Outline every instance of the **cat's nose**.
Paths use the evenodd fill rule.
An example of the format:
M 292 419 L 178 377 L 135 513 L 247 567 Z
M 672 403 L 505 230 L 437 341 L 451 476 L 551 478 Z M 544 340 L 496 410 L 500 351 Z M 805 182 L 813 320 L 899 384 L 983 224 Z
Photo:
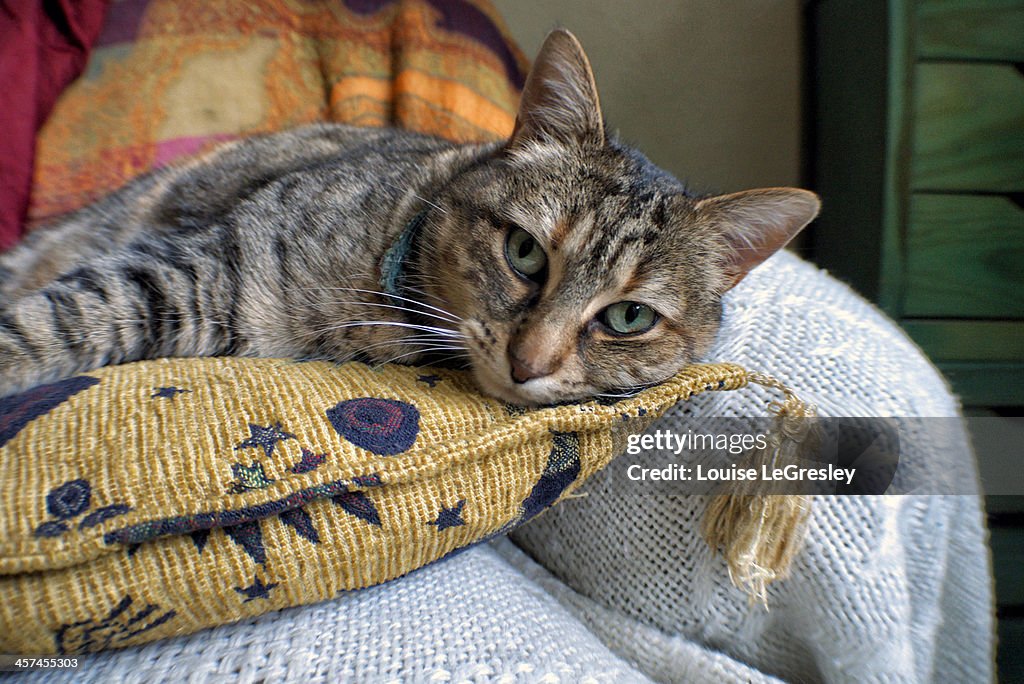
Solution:
M 553 370 L 552 368 L 546 368 L 539 365 L 532 364 L 528 361 L 525 361 L 510 353 L 509 357 L 511 369 L 511 376 L 514 382 L 521 384 L 533 379 L 550 375 Z

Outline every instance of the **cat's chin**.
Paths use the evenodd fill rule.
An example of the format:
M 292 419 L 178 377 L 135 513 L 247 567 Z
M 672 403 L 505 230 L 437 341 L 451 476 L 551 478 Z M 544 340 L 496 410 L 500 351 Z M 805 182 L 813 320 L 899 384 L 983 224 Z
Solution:
M 549 405 L 573 401 L 575 397 L 561 396 L 559 392 L 553 390 L 550 381 L 532 381 L 521 384 L 513 384 L 498 377 L 495 372 L 488 367 L 481 364 L 473 363 L 472 368 L 474 379 L 481 391 L 485 394 L 517 406 L 532 407 Z
M 474 364 L 473 373 L 476 383 L 483 393 L 511 404 L 530 407 L 539 405 L 544 402 L 538 401 L 534 398 L 524 396 L 509 385 L 498 380 L 494 377 L 493 373 Z

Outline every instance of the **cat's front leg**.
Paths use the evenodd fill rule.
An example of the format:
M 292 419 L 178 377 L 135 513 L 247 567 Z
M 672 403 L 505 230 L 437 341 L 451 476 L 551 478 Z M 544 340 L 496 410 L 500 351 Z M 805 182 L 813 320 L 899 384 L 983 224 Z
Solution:
M 0 397 L 48 382 L 108 365 L 167 356 L 206 356 L 227 352 L 237 341 L 232 333 L 232 317 L 222 300 L 210 294 L 211 283 L 216 284 L 221 276 L 196 264 L 180 265 L 153 259 L 132 259 L 119 256 L 74 269 L 41 288 L 0 305 Z

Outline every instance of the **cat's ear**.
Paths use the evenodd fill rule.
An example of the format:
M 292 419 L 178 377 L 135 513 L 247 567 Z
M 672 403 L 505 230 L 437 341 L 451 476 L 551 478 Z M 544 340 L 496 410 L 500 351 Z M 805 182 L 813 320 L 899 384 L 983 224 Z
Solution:
M 601 144 L 604 140 L 604 128 L 596 85 L 588 59 L 576 36 L 564 29 L 556 29 L 547 36 L 528 75 L 523 91 L 513 133 L 507 146 L 511 148 L 533 141 L 548 141 L 564 143 L 588 143 Z
M 813 192 L 793 188 L 770 188 L 745 191 L 702 199 L 697 203 L 697 210 L 702 217 L 716 225 L 725 237 L 729 248 L 726 264 L 727 281 L 721 291 L 726 291 L 736 285 L 754 268 L 784 246 L 815 218 L 820 208 L 820 200 Z

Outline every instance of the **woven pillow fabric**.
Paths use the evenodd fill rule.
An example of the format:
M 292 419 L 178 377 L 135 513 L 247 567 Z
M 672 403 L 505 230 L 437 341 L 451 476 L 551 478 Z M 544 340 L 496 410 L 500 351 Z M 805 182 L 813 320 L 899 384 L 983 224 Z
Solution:
M 611 405 L 594 402 L 526 411 L 477 394 L 467 372 L 390 366 L 375 370 L 360 364 L 222 358 L 145 362 L 101 369 L 0 400 L 0 625 L 0 653 L 80 653 L 170 636 L 388 581 L 469 545 L 510 530 L 568 494 L 622 451 L 626 434 L 640 430 L 675 403 L 705 390 L 727 390 L 745 386 L 749 376 L 741 367 L 725 364 L 691 366 L 667 383 Z

